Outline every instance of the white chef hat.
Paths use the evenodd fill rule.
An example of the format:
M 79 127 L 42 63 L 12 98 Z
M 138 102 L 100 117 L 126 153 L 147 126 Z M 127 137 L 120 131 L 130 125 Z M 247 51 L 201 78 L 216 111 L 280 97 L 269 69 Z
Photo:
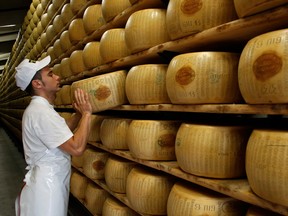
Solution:
M 49 55 L 39 61 L 29 60 L 30 59 L 25 59 L 14 69 L 16 69 L 16 73 L 15 77 L 16 81 L 16 85 L 23 91 L 27 88 L 35 74 L 36 74 L 36 72 L 47 66 L 50 63 L 51 59 Z

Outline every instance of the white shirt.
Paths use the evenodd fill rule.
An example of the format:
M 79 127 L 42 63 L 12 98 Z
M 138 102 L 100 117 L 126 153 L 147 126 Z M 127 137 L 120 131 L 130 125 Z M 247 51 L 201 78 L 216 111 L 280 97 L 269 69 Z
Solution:
M 26 184 L 22 190 L 19 203 L 20 209 L 16 215 L 25 216 L 67 216 L 69 193 L 69 188 L 71 169 L 71 159 L 69 154 L 56 147 L 58 147 L 73 136 L 73 134 L 62 117 L 55 111 L 53 107 L 45 98 L 38 96 L 33 96 L 29 105 L 24 112 L 22 122 L 22 133 L 25 158 L 28 165 L 27 169 L 29 170 L 25 176 L 24 180 Z

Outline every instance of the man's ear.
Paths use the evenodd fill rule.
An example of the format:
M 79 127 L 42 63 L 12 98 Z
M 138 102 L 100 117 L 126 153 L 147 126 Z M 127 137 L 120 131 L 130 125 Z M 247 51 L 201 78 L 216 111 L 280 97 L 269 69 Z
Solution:
M 36 89 L 38 89 L 42 87 L 42 83 L 41 80 L 32 80 L 32 86 Z

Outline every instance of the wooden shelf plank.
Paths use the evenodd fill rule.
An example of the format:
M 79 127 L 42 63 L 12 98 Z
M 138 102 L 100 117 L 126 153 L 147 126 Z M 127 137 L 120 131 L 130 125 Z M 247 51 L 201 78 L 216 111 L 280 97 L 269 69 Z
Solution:
M 159 170 L 179 178 L 205 187 L 245 202 L 285 215 L 288 215 L 288 207 L 282 206 L 265 200 L 259 197 L 255 194 L 252 191 L 247 180 L 248 179 L 211 179 L 197 176 L 189 174 L 181 170 L 178 165 L 176 161 L 170 161 L 166 162 L 141 160 L 132 156 L 129 151 L 117 150 L 108 149 L 100 143 L 94 142 L 89 143 L 96 147 L 129 160 L 134 161 L 145 166 Z

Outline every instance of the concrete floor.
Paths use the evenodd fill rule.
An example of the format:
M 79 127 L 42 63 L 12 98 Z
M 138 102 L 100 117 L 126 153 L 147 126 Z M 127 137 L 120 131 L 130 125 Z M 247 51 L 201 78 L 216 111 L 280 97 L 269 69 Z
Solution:
M 0 201 L 0 216 L 15 216 L 14 203 L 15 199 L 21 188 L 23 184 L 23 180 L 26 172 L 25 168 L 26 164 L 22 154 L 18 150 L 15 144 L 7 134 L 2 127 L 0 122 Z

